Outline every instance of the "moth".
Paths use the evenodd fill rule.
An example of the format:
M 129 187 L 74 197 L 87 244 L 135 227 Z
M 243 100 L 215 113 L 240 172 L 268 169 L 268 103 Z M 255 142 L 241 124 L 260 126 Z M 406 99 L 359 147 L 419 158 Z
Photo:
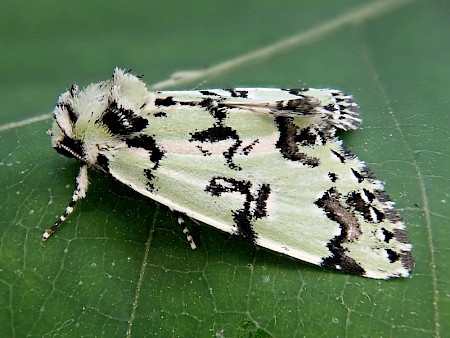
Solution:
M 111 176 L 139 193 L 165 205 L 180 214 L 238 236 L 267 249 L 313 264 L 373 278 L 407 277 L 413 266 L 413 259 L 402 219 L 384 190 L 383 184 L 372 175 L 364 163 L 345 149 L 336 134 L 337 130 L 357 129 L 361 122 L 354 99 L 338 90 L 305 88 L 300 89 L 246 88 L 187 91 L 149 91 L 142 79 L 116 67 L 110 80 L 92 84 L 81 90 L 75 85 L 61 95 L 53 112 L 54 123 L 49 133 L 53 148 L 61 154 L 78 160 L 81 164 L 71 202 L 52 227 L 44 232 L 41 240 L 47 240 L 72 212 L 77 201 L 85 197 L 88 187 L 88 169 L 92 168 Z M 196 245 L 185 227 L 185 232 L 192 247 Z

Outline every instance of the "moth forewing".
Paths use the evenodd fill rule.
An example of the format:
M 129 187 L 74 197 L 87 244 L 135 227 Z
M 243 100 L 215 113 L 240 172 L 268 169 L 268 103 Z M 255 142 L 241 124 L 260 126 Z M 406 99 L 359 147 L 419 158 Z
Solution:
M 87 167 L 99 169 L 140 193 L 190 217 L 269 249 L 307 262 L 373 278 L 408 276 L 413 262 L 402 219 L 383 190 L 383 184 L 370 174 L 364 163 L 344 149 L 335 134 L 336 130 L 356 129 L 361 121 L 352 97 L 331 89 L 299 89 L 247 88 L 149 92 L 141 79 L 116 68 L 111 80 L 91 85 L 84 90 L 73 87 L 61 96 L 54 113 L 55 122 L 51 133 L 53 147 L 63 155 L 78 159 L 82 164 L 72 201 L 54 225 L 44 233 L 43 240 L 47 239 L 72 211 L 76 202 L 84 196 L 87 189 Z M 184 227 L 191 248 L 196 245 Z

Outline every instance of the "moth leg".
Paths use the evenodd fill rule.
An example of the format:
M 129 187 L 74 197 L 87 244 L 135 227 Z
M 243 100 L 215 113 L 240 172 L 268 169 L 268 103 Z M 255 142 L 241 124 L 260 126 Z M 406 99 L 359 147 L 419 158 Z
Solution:
M 77 201 L 85 197 L 89 185 L 87 164 L 85 164 L 80 167 L 79 173 L 76 179 L 76 186 L 69 204 L 66 208 L 63 213 L 56 221 L 53 225 L 45 231 L 41 237 L 41 241 L 46 241 L 57 229 L 67 218 L 73 211 Z
M 186 238 L 192 249 L 196 249 L 197 247 L 192 236 L 191 235 L 185 223 L 185 221 L 182 214 L 178 212 L 174 212 L 177 217 L 178 224 L 182 227 L 183 234 L 185 234 Z

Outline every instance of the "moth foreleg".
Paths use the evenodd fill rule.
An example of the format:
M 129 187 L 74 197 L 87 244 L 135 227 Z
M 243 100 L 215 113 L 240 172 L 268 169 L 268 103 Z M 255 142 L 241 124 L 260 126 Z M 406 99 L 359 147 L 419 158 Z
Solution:
M 45 231 L 41 237 L 42 241 L 46 241 L 57 229 L 67 218 L 73 211 L 77 201 L 85 197 L 87 189 L 89 185 L 87 166 L 86 163 L 80 167 L 80 170 L 76 180 L 76 186 L 74 191 L 72 197 L 71 201 L 62 214 L 53 225 Z

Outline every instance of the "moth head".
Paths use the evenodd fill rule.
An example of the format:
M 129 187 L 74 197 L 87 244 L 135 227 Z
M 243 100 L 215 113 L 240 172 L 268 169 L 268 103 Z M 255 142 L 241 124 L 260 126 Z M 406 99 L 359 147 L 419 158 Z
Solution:
M 117 68 L 113 72 L 112 79 L 90 85 L 81 90 L 75 85 L 61 95 L 53 112 L 54 122 L 52 128 L 48 133 L 51 138 L 53 148 L 65 156 L 75 158 L 87 164 L 94 165 L 101 150 L 113 147 L 125 139 L 132 136 L 147 127 L 148 121 L 140 115 L 150 101 L 146 86 L 140 78 Z
M 76 104 L 75 103 L 76 99 L 79 95 L 80 91 L 78 86 L 74 83 L 69 90 L 60 95 L 56 107 L 54 108 L 53 115 L 54 121 L 51 129 L 47 133 L 51 138 L 52 145 L 54 149 L 63 155 L 83 161 L 84 157 L 83 152 L 82 140 L 77 137 L 76 129 L 79 113 L 75 108 Z

